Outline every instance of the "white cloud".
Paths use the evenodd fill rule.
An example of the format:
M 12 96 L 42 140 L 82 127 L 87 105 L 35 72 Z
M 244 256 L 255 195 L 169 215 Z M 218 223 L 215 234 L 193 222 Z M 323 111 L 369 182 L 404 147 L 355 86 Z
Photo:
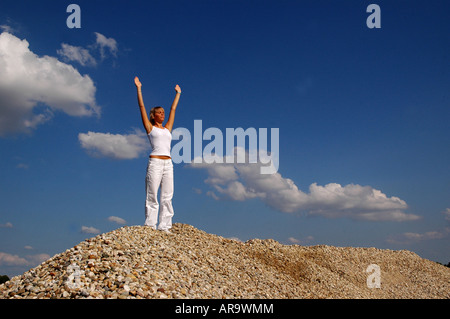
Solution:
M 14 33 L 14 29 L 11 26 L 7 25 L 0 25 L 0 30 L 3 32 Z
M 74 46 L 63 43 L 61 44 L 62 48 L 63 49 L 57 50 L 58 54 L 68 61 L 75 61 L 79 63 L 83 66 L 95 66 L 97 63 L 94 57 L 90 54 L 88 50 L 81 47 Z
M 102 59 L 105 58 L 106 54 L 105 55 L 105 50 L 106 48 L 109 52 L 111 54 L 115 57 L 116 57 L 118 49 L 117 41 L 116 40 L 112 38 L 108 38 L 101 34 L 97 32 L 95 32 L 96 38 L 96 46 L 99 48 Z
M 97 234 L 100 233 L 100 230 L 96 228 L 88 226 L 82 226 L 81 229 L 81 233 L 93 234 Z
M 0 224 L 0 228 L 13 228 L 13 224 L 9 222 L 4 223 L 6 224 Z
M 445 227 L 440 230 L 435 230 L 422 233 L 409 232 L 405 232 L 401 234 L 393 235 L 386 239 L 387 242 L 394 244 L 410 244 L 424 241 L 440 239 L 448 237 L 450 234 L 450 227 Z M 445 220 L 450 221 L 450 208 L 448 208 L 443 212 Z
M 41 254 L 31 255 L 27 255 L 26 258 L 28 261 L 30 265 L 39 264 L 40 264 L 45 261 L 49 259 L 50 257 L 50 255 L 43 253 Z
M 445 217 L 445 220 L 450 221 L 450 208 L 447 208 L 443 213 Z
M 445 237 L 447 232 L 433 231 L 428 231 L 430 232 L 421 233 L 417 233 L 407 232 L 402 235 L 407 239 L 413 240 L 416 241 L 430 240 L 435 239 L 439 239 Z
M 95 96 L 96 89 L 92 80 L 87 74 L 83 76 L 72 66 L 61 62 L 56 58 L 48 56 L 40 57 L 29 50 L 29 44 L 26 40 L 22 40 L 7 32 L 2 32 L 0 38 L 0 137 L 9 134 L 23 132 L 28 132 L 52 118 L 55 111 L 61 111 L 71 116 L 91 116 L 100 113 L 100 108 L 96 105 Z
M 301 242 L 300 240 L 293 237 L 289 237 L 288 239 L 289 243 L 295 244 L 299 244 Z
M 2 252 L 0 252 L 0 265 L 3 266 L 31 266 L 42 263 L 44 261 L 49 259 L 51 257 L 47 254 L 43 254 L 29 255 L 25 258 L 10 254 Z
M 125 220 L 119 217 L 115 216 L 110 216 L 109 218 L 108 216 L 108 221 L 114 222 L 118 224 L 125 224 L 126 222 Z
M 288 242 L 291 244 L 300 244 L 304 245 L 314 240 L 314 237 L 312 236 L 308 236 L 302 239 L 298 239 L 294 237 L 290 237 L 288 238 Z
M 222 199 L 227 198 L 233 200 L 241 201 L 254 198 L 258 198 L 275 210 L 288 213 L 307 211 L 309 215 L 331 218 L 347 217 L 353 219 L 371 221 L 401 221 L 418 220 L 419 216 L 405 213 L 407 206 L 406 202 L 397 197 L 388 197 L 380 191 L 369 186 L 364 186 L 353 184 L 342 186 L 336 183 L 330 183 L 322 187 L 314 183 L 309 186 L 309 194 L 299 190 L 293 180 L 282 177 L 280 173 L 270 174 L 260 174 L 260 164 L 245 163 L 241 164 L 219 164 L 215 163 L 209 164 L 204 162 L 200 164 L 191 163 L 190 167 L 206 169 L 209 177 L 204 181 L 215 190 L 206 193 L 215 199 Z
M 423 233 L 406 232 L 402 234 L 392 236 L 387 239 L 387 242 L 394 244 L 410 244 L 424 241 L 440 239 L 448 237 L 450 233 L 450 228 L 448 226 L 442 230 L 436 231 L 431 231 Z
M 96 37 L 96 41 L 93 45 L 89 45 L 85 48 L 64 43 L 61 44 L 61 49 L 56 52 L 66 61 L 73 61 L 77 62 L 83 66 L 97 66 L 97 61 L 93 54 L 96 56 L 97 50 L 100 55 L 100 59 L 103 60 L 109 55 L 112 55 L 113 57 L 117 57 L 118 47 L 117 41 L 112 38 L 108 38 L 102 34 L 95 32 L 94 33 Z
M 80 133 L 78 137 L 82 147 L 88 151 L 92 156 L 99 157 L 107 157 L 117 159 L 133 159 L 138 157 L 149 149 L 149 144 L 144 131 L 136 130 L 135 132 L 127 135 L 104 133 L 89 132 L 87 133 Z
M 9 253 L 0 252 L 0 265 L 11 266 L 20 266 L 27 265 L 30 263 L 24 258 L 20 257 L 16 255 L 8 254 Z
M 99 234 L 100 232 L 100 230 L 94 227 L 86 226 L 81 226 L 81 232 L 84 234 Z

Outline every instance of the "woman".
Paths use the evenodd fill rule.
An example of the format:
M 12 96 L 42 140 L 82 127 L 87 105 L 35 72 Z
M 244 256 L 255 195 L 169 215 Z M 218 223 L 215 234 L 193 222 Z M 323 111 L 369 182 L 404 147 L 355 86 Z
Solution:
M 174 185 L 173 180 L 173 164 L 170 155 L 171 141 L 172 137 L 171 133 L 173 126 L 176 109 L 180 98 L 181 90 L 177 84 L 175 87 L 176 94 L 170 111 L 169 118 L 165 126 L 162 124 L 165 118 L 164 109 L 159 106 L 152 108 L 150 112 L 150 121 L 148 118 L 144 104 L 141 90 L 142 84 L 136 76 L 135 83 L 137 89 L 138 99 L 142 121 L 150 142 L 152 150 L 149 159 L 146 177 L 146 204 L 145 215 L 146 219 L 144 224 L 153 228 L 168 232 L 172 225 L 172 218 L 174 214 L 172 203 Z M 161 187 L 160 198 L 160 204 L 158 203 L 157 196 L 159 186 Z M 157 228 L 157 222 L 159 208 L 159 224 Z

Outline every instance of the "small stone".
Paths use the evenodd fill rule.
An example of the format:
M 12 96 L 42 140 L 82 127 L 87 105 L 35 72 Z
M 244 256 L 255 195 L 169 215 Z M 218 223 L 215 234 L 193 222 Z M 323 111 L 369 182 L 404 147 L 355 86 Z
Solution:
M 350 247 L 283 245 L 273 240 L 254 239 L 244 242 L 224 238 L 204 232 L 186 224 L 173 224 L 171 237 L 143 226 L 126 226 L 84 241 L 21 275 L 12 278 L 0 287 L 0 298 L 101 298 L 120 299 L 143 298 L 219 298 L 230 299 L 255 298 L 260 299 L 335 298 L 389 298 L 450 299 L 450 269 L 420 257 L 412 252 Z M 381 269 L 381 289 L 371 289 L 367 287 L 366 280 L 370 274 L 365 272 L 369 264 L 378 264 Z

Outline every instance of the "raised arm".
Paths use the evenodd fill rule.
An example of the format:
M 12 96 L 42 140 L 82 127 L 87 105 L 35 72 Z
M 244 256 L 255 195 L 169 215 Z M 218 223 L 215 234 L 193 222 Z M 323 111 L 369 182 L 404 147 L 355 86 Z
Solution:
M 144 127 L 147 133 L 148 134 L 149 134 L 153 127 L 150 121 L 149 121 L 147 113 L 144 104 L 141 89 L 142 85 L 137 76 L 136 76 L 134 80 L 137 89 L 138 101 L 139 106 L 142 120 Z
M 171 108 L 168 120 L 165 126 L 169 131 L 172 131 L 175 115 L 176 109 L 180 98 L 181 92 L 179 85 L 176 85 L 175 88 L 176 94 L 173 102 Z

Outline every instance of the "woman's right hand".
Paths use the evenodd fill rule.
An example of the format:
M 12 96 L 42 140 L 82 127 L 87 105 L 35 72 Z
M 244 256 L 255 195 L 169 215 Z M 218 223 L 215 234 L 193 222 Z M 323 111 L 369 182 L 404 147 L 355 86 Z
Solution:
M 141 82 L 140 82 L 138 77 L 136 76 L 134 80 L 135 82 L 135 84 L 137 88 L 141 88 L 142 86 Z

